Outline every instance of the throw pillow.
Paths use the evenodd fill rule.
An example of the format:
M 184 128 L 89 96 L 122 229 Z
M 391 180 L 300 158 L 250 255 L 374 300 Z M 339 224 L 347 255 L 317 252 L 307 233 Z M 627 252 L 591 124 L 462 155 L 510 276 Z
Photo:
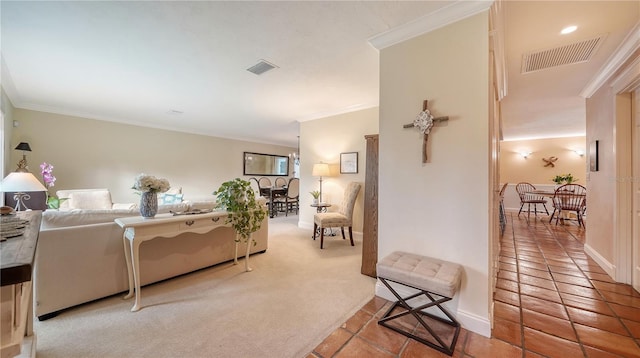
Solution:
M 183 194 L 175 194 L 163 193 L 160 198 L 159 203 L 161 205 L 165 205 L 172 204 L 181 203 L 183 199 Z

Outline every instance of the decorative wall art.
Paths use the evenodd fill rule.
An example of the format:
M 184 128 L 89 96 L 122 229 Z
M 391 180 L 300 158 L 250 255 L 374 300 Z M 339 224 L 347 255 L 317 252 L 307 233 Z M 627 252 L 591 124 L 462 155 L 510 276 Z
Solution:
M 422 151 L 423 163 L 427 163 L 428 159 L 427 148 L 428 140 L 428 136 L 431 130 L 434 125 L 434 123 L 448 121 L 449 117 L 448 116 L 438 117 L 434 117 L 431 113 L 427 108 L 428 100 L 423 100 L 423 107 L 422 111 L 418 114 L 415 120 L 411 123 L 404 125 L 403 124 L 403 128 L 410 128 L 414 127 L 420 131 L 423 135 L 423 145 Z
M 552 156 L 548 158 L 542 158 L 542 159 L 545 163 L 544 167 L 555 167 L 555 164 L 554 164 L 558 159 L 557 157 L 553 156 Z
M 599 140 L 594 140 L 596 141 L 591 142 L 590 146 L 589 157 L 589 164 L 590 170 L 591 172 L 595 172 L 599 170 Z
M 358 152 L 346 152 L 340 154 L 340 174 L 358 174 Z

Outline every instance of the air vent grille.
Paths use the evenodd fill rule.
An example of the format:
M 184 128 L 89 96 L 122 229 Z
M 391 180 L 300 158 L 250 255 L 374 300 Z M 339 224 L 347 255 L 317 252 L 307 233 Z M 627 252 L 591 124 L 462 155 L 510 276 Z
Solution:
M 259 62 L 255 65 L 247 69 L 247 71 L 251 72 L 257 75 L 260 75 L 268 71 L 278 67 L 278 66 L 275 65 L 268 62 L 264 60 L 259 60 Z
M 599 36 L 594 38 L 554 48 L 543 50 L 530 52 L 523 55 L 522 66 L 522 73 L 525 74 L 564 65 L 574 64 L 586 62 L 590 60 L 592 56 L 597 50 L 603 41 L 603 36 Z

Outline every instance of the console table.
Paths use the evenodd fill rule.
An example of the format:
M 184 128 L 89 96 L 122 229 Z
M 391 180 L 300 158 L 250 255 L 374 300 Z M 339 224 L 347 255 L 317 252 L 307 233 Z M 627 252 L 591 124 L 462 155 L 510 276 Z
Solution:
M 114 221 L 124 229 L 123 240 L 128 273 L 129 291 L 125 299 L 132 297 L 135 291 L 135 302 L 131 310 L 133 313 L 141 308 L 140 299 L 140 283 L 139 250 L 141 242 L 163 237 L 170 238 L 187 232 L 192 233 L 204 234 L 220 227 L 231 227 L 226 222 L 227 212 L 211 212 L 202 214 L 184 215 L 160 214 L 154 218 L 132 217 L 118 218 Z M 250 243 L 248 242 L 245 263 L 247 272 L 251 270 L 248 265 Z M 236 240 L 234 263 L 237 264 L 238 248 L 238 243 Z
M 18 218 L 29 221 L 22 235 L 10 238 L 0 243 L 0 253 L 1 257 L 0 264 L 1 304 L 0 340 L 1 344 L 0 353 L 1 357 L 13 357 L 19 354 L 26 356 L 35 356 L 35 340 L 33 330 L 32 276 L 34 260 L 41 222 L 41 211 L 22 211 L 15 214 Z

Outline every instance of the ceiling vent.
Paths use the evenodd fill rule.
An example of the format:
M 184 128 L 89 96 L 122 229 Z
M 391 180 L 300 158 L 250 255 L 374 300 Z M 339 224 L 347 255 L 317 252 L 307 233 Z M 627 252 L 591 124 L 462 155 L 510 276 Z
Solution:
M 278 67 L 279 66 L 277 66 L 266 61 L 261 59 L 257 64 L 247 69 L 247 71 L 251 72 L 257 75 L 260 75 L 268 71 Z
M 525 74 L 564 65 L 581 63 L 589 61 L 604 40 L 604 36 L 599 36 L 594 38 L 554 48 L 543 50 L 530 52 L 523 55 L 522 66 L 522 73 Z

